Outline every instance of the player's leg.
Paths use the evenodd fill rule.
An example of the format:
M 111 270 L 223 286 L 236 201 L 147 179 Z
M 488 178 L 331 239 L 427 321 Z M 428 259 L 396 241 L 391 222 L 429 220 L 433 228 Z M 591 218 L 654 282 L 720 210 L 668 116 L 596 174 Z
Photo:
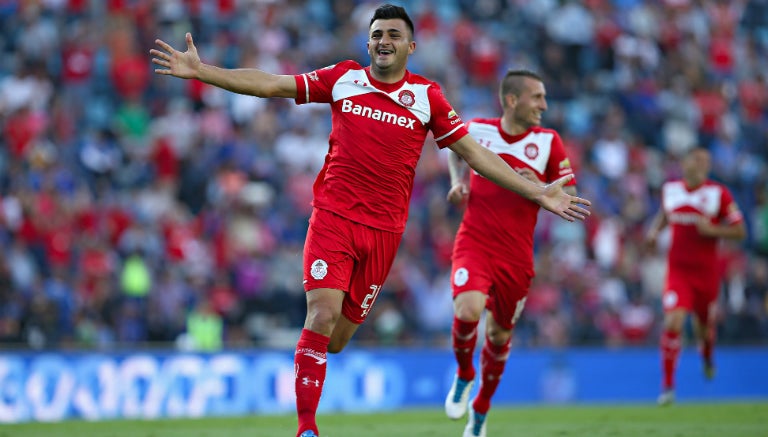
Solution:
M 452 328 L 452 340 L 454 351 L 458 366 L 458 376 L 463 379 L 468 380 L 473 380 L 475 376 L 475 371 L 472 358 L 477 339 L 477 327 L 486 303 L 487 298 L 487 294 L 477 290 L 463 292 L 457 295 L 454 300 L 454 316 Z
M 486 332 L 484 344 L 481 353 L 481 384 L 478 393 L 473 402 L 473 406 L 474 410 L 482 414 L 486 414 L 490 407 L 491 400 L 497 388 L 504 371 L 511 347 L 512 330 L 501 326 L 495 319 L 494 315 L 491 312 L 486 319 Z
M 660 347 L 662 362 L 662 392 L 658 399 L 658 403 L 664 405 L 670 404 L 674 401 L 675 375 L 681 349 L 682 342 L 681 337 L 687 311 L 684 309 L 674 309 L 665 312 L 663 322 L 662 333 L 660 341 Z
M 295 387 L 298 424 L 297 436 L 310 437 L 319 435 L 316 419 L 316 412 L 322 392 L 325 379 L 328 348 L 331 334 L 340 316 L 344 292 L 338 289 L 322 288 L 308 291 L 306 295 L 307 299 L 307 315 L 304 327 L 298 340 L 294 357 L 295 377 Z
M 328 348 L 328 352 L 333 353 L 339 353 L 345 348 L 360 325 L 361 324 L 350 321 L 347 317 L 343 315 L 338 320 L 331 335 Z
M 454 299 L 454 317 L 452 327 L 452 343 L 454 354 L 458 367 L 457 373 L 445 401 L 445 407 L 446 415 L 452 419 L 459 419 L 466 413 L 469 397 L 474 381 L 476 371 L 473 362 L 473 357 L 477 339 L 477 327 L 486 303 L 487 293 L 475 290 L 468 290 L 457 294 Z
M 512 329 L 499 324 L 494 316 L 493 311 L 486 317 L 486 328 L 485 339 L 481 353 L 481 373 L 479 390 L 473 401 L 469 419 L 464 433 L 464 437 L 486 436 L 486 416 L 490 408 L 492 398 L 496 391 L 501 380 L 511 347 Z
M 662 375 L 661 387 L 662 391 L 657 401 L 661 405 L 668 405 L 674 401 L 675 375 L 682 345 L 682 334 L 687 314 L 693 310 L 693 291 L 691 285 L 691 274 L 671 269 L 668 274 L 662 298 L 664 315 L 660 340 L 661 367 Z
M 343 304 L 354 263 L 349 251 L 350 243 L 344 239 L 352 233 L 346 228 L 346 223 L 330 213 L 315 210 L 311 218 L 304 249 L 304 280 L 307 303 L 307 314 L 304 327 L 298 340 L 294 357 L 296 405 L 298 420 L 297 436 L 306 437 L 318 436 L 319 432 L 316 422 L 316 413 L 325 380 L 328 350 L 332 335 L 341 317 Z
M 715 375 L 714 352 L 714 347 L 716 339 L 716 314 L 717 306 L 716 301 L 712 300 L 701 308 L 696 307 L 695 316 L 693 320 L 694 331 L 702 360 L 704 376 L 709 380 L 713 379 Z

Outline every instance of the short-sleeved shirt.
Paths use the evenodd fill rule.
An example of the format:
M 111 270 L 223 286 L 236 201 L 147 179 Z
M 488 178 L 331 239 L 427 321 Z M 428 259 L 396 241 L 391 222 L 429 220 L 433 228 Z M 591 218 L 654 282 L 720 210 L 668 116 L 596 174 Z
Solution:
M 455 250 L 472 250 L 495 258 L 502 257 L 511 264 L 533 270 L 533 234 L 537 221 L 539 205 L 515 193 L 501 187 L 473 171 L 470 176 L 470 193 L 467 206 L 456 239 Z M 535 126 L 518 135 L 510 135 L 503 131 L 500 118 L 490 119 L 474 119 L 468 125 L 469 132 L 480 144 L 497 154 L 513 169 L 525 167 L 532 169 L 541 180 L 548 183 L 573 172 L 560 136 L 554 130 Z M 566 185 L 573 185 L 577 182 L 573 179 Z
M 717 272 L 717 253 L 718 239 L 700 235 L 695 224 L 703 217 L 716 224 L 735 224 L 743 221 L 743 217 L 729 190 L 722 184 L 709 180 L 696 188 L 688 188 L 683 180 L 673 180 L 663 184 L 661 197 L 662 207 L 671 228 L 672 236 L 668 257 L 668 268 L 692 272 L 697 275 Z
M 330 103 L 332 111 L 332 130 L 329 137 L 329 150 L 314 185 L 313 207 L 331 211 L 350 220 L 375 228 L 400 233 L 405 229 L 416 167 L 429 130 L 440 148 L 453 144 L 468 133 L 464 123 L 446 100 L 438 84 L 407 71 L 402 80 L 392 84 L 382 83 L 371 77 L 369 67 L 364 68 L 354 61 L 345 61 L 308 73 L 295 76 L 298 92 L 296 103 Z

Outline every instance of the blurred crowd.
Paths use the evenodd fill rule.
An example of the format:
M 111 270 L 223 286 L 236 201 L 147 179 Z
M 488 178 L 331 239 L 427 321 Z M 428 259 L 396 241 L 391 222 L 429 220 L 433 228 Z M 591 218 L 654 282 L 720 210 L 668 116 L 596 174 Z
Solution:
M 301 252 L 309 215 L 313 180 L 324 159 L 331 119 L 327 105 L 296 106 L 291 100 L 253 98 L 224 92 L 199 82 L 154 75 L 148 52 L 158 37 L 183 50 L 185 32 L 191 31 L 203 61 L 225 67 L 254 67 L 282 75 L 306 72 L 349 58 L 367 65 L 367 28 L 376 2 L 348 0 L 0 0 L 0 343 L 31 349 L 145 347 L 156 344 L 208 350 L 239 346 L 293 347 L 304 318 Z M 593 201 L 591 218 L 574 224 L 542 212 L 536 234 L 536 278 L 515 335 L 517 347 L 655 345 L 661 319 L 660 295 L 665 271 L 665 243 L 654 253 L 643 248 L 643 235 L 658 206 L 660 184 L 679 175 L 678 157 L 696 144 L 708 148 L 714 156 L 712 178 L 727 184 L 745 214 L 750 235 L 744 243 L 723 244 L 719 342 L 733 344 L 766 344 L 768 331 L 768 0 L 424 0 L 403 2 L 415 22 L 417 47 L 409 68 L 438 82 L 463 118 L 500 115 L 496 81 L 509 68 L 532 68 L 544 77 L 550 105 L 543 124 L 559 130 L 576 171 L 580 195 Z M 447 345 L 452 315 L 449 278 L 452 241 L 462 213 L 444 200 L 449 188 L 446 155 L 429 140 L 420 161 L 408 225 L 397 260 L 373 312 L 353 341 L 362 345 Z

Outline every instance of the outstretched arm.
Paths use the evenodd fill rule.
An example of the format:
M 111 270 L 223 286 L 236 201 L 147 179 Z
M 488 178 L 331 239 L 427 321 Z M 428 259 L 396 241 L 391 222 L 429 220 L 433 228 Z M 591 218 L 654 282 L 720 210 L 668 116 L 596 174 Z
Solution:
M 198 54 L 190 33 L 186 33 L 187 50 L 183 52 L 178 51 L 164 41 L 158 39 L 154 42 L 163 50 L 151 49 L 150 53 L 153 57 L 152 62 L 161 67 L 154 70 L 157 74 L 173 76 L 186 79 L 197 79 L 201 81 L 232 92 L 260 97 L 274 97 L 297 98 L 297 89 L 293 76 L 272 74 L 256 69 L 225 69 L 203 63 Z
M 508 166 L 506 162 L 493 152 L 481 146 L 469 135 L 466 135 L 449 147 L 463 159 L 469 166 L 488 179 L 506 189 L 513 191 L 530 200 L 537 203 L 542 207 L 569 221 L 582 220 L 591 213 L 580 205 L 591 206 L 591 201 L 567 194 L 562 186 L 572 179 L 573 175 L 564 176 L 549 184 L 542 185 L 531 182 Z

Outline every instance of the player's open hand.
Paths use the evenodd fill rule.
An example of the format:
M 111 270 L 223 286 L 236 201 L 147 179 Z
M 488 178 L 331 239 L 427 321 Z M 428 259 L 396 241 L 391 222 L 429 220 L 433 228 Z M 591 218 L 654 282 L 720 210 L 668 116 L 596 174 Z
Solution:
M 167 75 L 172 75 L 177 77 L 186 79 L 195 78 L 198 71 L 201 65 L 201 61 L 191 35 L 188 31 L 185 36 L 187 45 L 187 51 L 183 52 L 178 51 L 168 44 L 160 39 L 156 39 L 155 43 L 163 50 L 151 49 L 149 53 L 153 56 L 152 63 L 165 68 L 157 68 L 153 71 L 158 74 Z
M 570 195 L 563 190 L 563 186 L 575 176 L 571 174 L 560 178 L 544 187 L 544 191 L 538 201 L 542 207 L 552 212 L 569 221 L 584 220 L 591 212 L 583 207 L 592 205 L 590 201 L 579 197 Z

